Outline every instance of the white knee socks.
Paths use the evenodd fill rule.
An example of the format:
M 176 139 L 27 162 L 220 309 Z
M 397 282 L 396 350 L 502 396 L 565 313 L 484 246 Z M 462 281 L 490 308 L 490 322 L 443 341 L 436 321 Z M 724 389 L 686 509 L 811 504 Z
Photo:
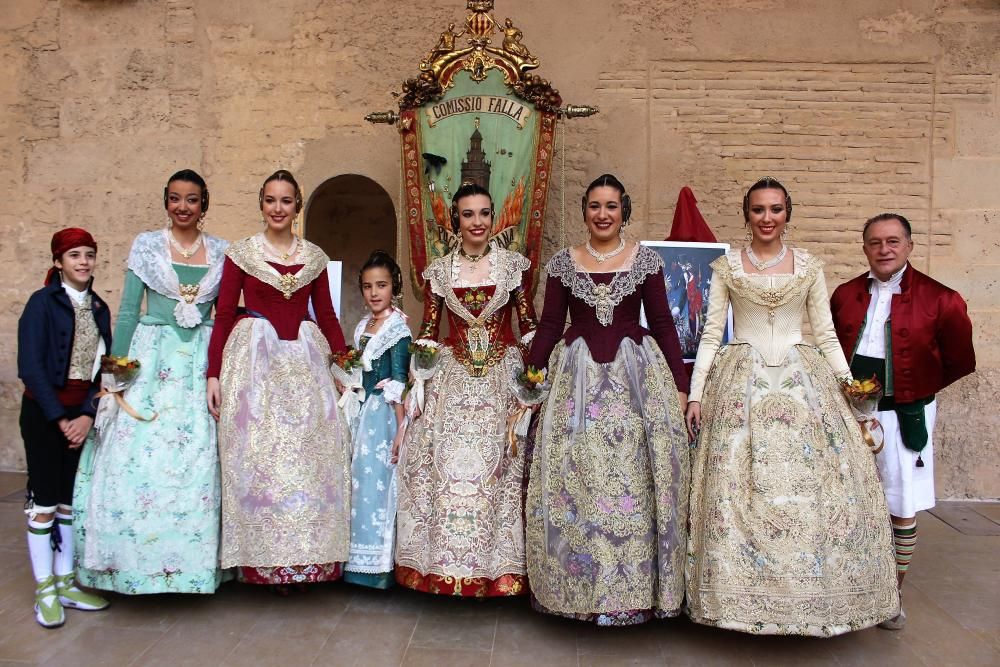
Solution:
M 29 518 L 27 535 L 28 547 L 34 576 L 37 582 L 53 576 L 53 553 L 51 543 L 51 534 L 55 521 L 41 522 Z
M 74 571 L 74 547 L 72 509 L 60 506 L 56 513 L 55 518 L 60 540 L 54 555 L 54 574 L 60 576 L 68 574 Z

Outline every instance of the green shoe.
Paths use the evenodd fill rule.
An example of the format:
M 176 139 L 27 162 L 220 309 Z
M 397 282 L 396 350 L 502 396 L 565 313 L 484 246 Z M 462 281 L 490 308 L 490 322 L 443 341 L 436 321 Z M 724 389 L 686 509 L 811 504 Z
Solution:
M 109 607 L 109 601 L 99 596 L 83 591 L 75 585 L 75 573 L 71 572 L 67 574 L 55 576 L 56 586 L 58 591 L 59 601 L 63 607 L 68 608 L 87 611 L 98 611 Z
M 63 625 L 65 621 L 65 614 L 57 593 L 55 576 L 48 576 L 37 583 L 35 608 L 36 619 L 39 624 L 46 628 L 55 628 Z

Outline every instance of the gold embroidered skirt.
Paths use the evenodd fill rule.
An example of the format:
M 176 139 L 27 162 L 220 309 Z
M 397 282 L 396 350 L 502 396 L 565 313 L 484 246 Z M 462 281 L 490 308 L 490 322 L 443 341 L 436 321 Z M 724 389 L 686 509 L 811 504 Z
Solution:
M 523 526 L 524 447 L 512 458 L 506 442 L 506 423 L 516 404 L 509 384 L 521 363 L 519 350 L 511 346 L 502 359 L 482 377 L 475 377 L 443 347 L 438 371 L 428 385 L 425 411 L 408 429 L 398 465 L 397 546 L 396 550 L 397 580 L 403 585 L 432 593 L 485 596 L 523 594 L 525 572 Z
M 529 479 L 527 507 L 527 563 L 532 592 L 540 610 L 606 625 L 628 625 L 679 613 L 684 593 L 683 583 L 689 477 L 689 448 L 676 385 L 661 351 L 649 336 L 640 345 L 626 338 L 612 363 L 596 363 L 582 338 L 556 349 L 551 366 L 552 387 L 541 413 Z
M 222 536 L 221 561 L 224 568 L 239 566 L 265 568 L 299 565 L 322 565 L 347 561 L 349 553 L 350 519 L 350 439 L 337 406 L 338 397 L 329 368 L 329 345 L 314 322 L 301 323 L 298 340 L 280 340 L 271 324 L 265 319 L 246 318 L 235 326 L 225 347 L 221 374 L 222 402 L 218 433 L 222 475 Z
M 688 613 L 696 622 L 752 633 L 830 636 L 871 626 L 895 615 L 899 606 L 891 528 L 885 500 L 871 455 L 829 365 L 815 348 L 805 345 L 792 346 L 782 367 L 766 367 L 761 356 L 749 344 L 734 344 L 721 348 L 708 377 L 702 403 L 703 424 L 692 467 L 691 522 L 687 574 Z

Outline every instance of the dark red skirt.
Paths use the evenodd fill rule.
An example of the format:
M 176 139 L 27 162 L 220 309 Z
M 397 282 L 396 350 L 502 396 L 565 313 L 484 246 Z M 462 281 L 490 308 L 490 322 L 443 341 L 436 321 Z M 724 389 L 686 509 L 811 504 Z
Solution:
M 237 577 L 239 581 L 250 584 L 267 585 L 284 585 L 306 583 L 314 583 L 339 580 L 342 576 L 342 569 L 343 563 L 335 563 L 266 567 L 239 567 Z
M 525 595 L 528 591 L 527 575 L 508 574 L 494 580 L 483 577 L 473 578 L 460 578 L 430 574 L 425 575 L 411 568 L 397 565 L 395 571 L 396 581 L 401 585 L 411 589 L 433 594 L 472 597 L 497 597 Z

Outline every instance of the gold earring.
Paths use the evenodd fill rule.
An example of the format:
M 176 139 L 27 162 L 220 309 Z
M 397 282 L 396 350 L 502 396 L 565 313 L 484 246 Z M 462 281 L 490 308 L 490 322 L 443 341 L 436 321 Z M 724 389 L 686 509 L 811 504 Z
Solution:
M 746 228 L 745 240 L 749 242 L 752 241 L 753 237 L 750 225 L 748 222 L 745 226 Z
M 197 228 L 199 231 L 203 231 L 205 224 L 206 213 L 202 213 L 197 223 Z
M 166 227 L 168 230 L 172 229 L 173 223 L 173 222 L 172 218 L 168 215 L 167 221 L 166 223 Z

